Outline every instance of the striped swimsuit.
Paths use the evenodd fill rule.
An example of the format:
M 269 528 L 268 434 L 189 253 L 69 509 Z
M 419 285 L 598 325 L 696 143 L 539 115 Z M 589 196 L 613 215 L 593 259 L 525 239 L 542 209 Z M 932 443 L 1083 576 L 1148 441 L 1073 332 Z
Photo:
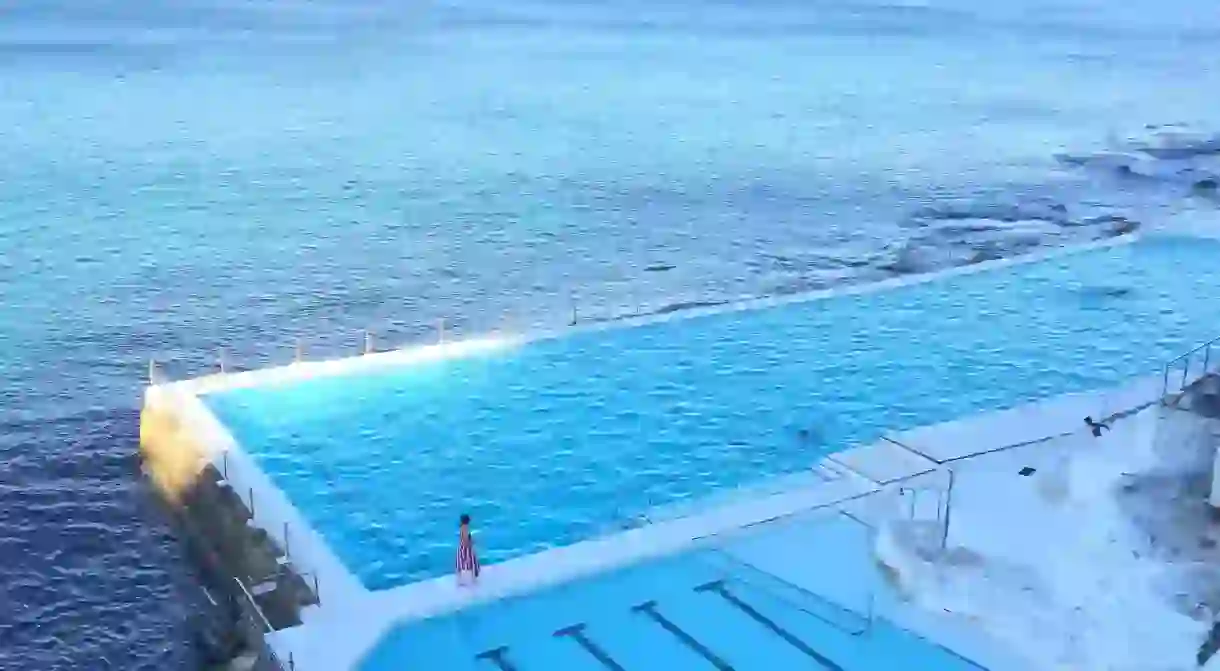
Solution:
M 460 533 L 460 540 L 457 555 L 456 568 L 459 575 L 465 572 L 472 573 L 474 577 L 478 577 L 480 571 L 480 567 L 477 556 L 474 549 L 472 537 L 467 529 L 463 528 Z

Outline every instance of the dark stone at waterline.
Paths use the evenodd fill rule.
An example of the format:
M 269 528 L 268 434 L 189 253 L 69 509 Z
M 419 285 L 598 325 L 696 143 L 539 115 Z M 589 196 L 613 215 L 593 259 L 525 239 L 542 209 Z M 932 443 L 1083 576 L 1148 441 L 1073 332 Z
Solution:
M 1196 191 L 1207 192 L 1215 192 L 1220 187 L 1220 183 L 1217 179 L 1211 178 L 1205 178 L 1194 183 L 1194 188 Z

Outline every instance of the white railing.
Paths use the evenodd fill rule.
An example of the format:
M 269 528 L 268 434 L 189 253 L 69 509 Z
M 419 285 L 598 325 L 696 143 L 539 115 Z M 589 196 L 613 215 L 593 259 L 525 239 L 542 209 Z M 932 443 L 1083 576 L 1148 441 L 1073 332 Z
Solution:
M 1213 363 L 1212 350 L 1214 346 L 1220 349 L 1220 337 L 1217 337 L 1171 360 L 1164 365 L 1163 376 L 1162 399 L 1181 393 L 1198 381 L 1212 373 Z
M 233 577 L 234 582 L 237 588 L 237 594 L 241 604 L 240 608 L 242 619 L 247 631 L 247 638 L 251 644 L 256 645 L 260 660 L 266 660 L 274 664 L 276 669 L 283 671 L 295 671 L 295 659 L 290 651 L 286 661 L 267 643 L 266 636 L 275 630 L 247 586 L 239 578 Z
M 905 503 L 905 515 L 908 521 L 919 521 L 934 522 L 938 530 L 938 545 L 942 551 L 946 549 L 951 519 L 952 495 L 955 482 L 954 472 L 950 467 L 939 470 L 911 476 L 907 484 L 901 484 L 898 490 L 899 496 Z M 934 496 L 935 509 L 931 516 L 927 514 L 926 505 L 920 505 Z
M 259 508 L 253 487 L 246 487 L 243 493 L 232 489 L 232 484 L 229 478 L 229 452 L 225 451 L 221 456 L 219 471 L 228 486 L 234 492 L 245 507 L 253 525 L 266 531 L 270 540 L 283 557 L 283 564 L 276 567 L 280 571 L 286 569 L 301 579 L 312 592 L 315 603 L 300 604 L 301 608 L 307 605 L 321 605 L 320 581 L 317 572 L 304 570 L 294 561 L 292 553 L 292 534 L 290 525 L 287 521 L 279 525 L 270 525 L 282 530 L 282 535 L 277 539 L 268 526 L 259 523 L 258 514 Z
M 158 384 L 219 373 L 225 374 L 309 361 L 320 361 L 448 343 L 458 338 L 488 337 L 497 334 L 550 333 L 570 327 L 608 323 L 653 315 L 664 315 L 684 307 L 698 307 L 742 303 L 757 298 L 746 294 L 736 299 L 711 299 L 700 293 L 642 302 L 638 292 L 611 287 L 594 295 L 565 294 L 534 312 L 504 313 L 494 312 L 483 318 L 459 319 L 440 317 L 420 322 L 383 322 L 378 326 L 320 332 L 305 337 L 288 335 L 277 343 L 262 341 L 247 347 L 217 346 L 197 355 L 152 357 L 149 367 L 149 383 Z
M 728 578 L 729 582 L 738 583 L 758 590 L 853 637 L 862 636 L 872 630 L 875 614 L 875 590 L 870 588 L 867 597 L 867 602 L 863 612 L 841 605 L 807 588 L 803 587 L 720 548 L 713 548 L 705 556 L 714 558 Z

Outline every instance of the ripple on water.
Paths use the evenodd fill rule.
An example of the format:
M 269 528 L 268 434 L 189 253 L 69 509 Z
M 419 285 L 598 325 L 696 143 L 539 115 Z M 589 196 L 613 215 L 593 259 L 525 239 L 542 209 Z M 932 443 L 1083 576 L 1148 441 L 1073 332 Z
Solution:
M 7 465 L 0 474 L 0 562 L 4 566 L 0 590 L 0 669 L 79 670 L 83 669 L 154 670 L 195 668 L 197 661 L 189 644 L 192 591 L 185 576 L 174 571 L 180 559 L 178 546 L 159 523 L 147 518 L 134 477 L 137 416 L 131 410 L 110 413 L 98 412 L 42 422 L 37 436 L 25 434 L 1 454 Z

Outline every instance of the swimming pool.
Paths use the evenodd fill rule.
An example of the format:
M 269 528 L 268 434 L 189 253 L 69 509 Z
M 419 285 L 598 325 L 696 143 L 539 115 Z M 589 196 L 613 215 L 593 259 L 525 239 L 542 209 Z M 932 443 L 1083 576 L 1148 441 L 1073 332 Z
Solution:
M 1194 239 L 1157 238 L 1126 245 L 876 292 L 573 335 L 529 343 L 510 351 L 208 395 L 204 400 L 368 589 L 388 588 L 451 571 L 457 515 L 468 511 L 475 519 L 485 563 L 575 542 L 605 529 L 607 522 L 649 507 L 806 468 L 822 454 L 899 430 L 1064 393 L 1106 386 L 1137 374 L 1153 373 L 1163 361 L 1209 336 L 1220 322 L 1220 243 Z
M 735 559 L 717 549 L 703 549 L 522 597 L 503 601 L 440 618 L 401 625 L 392 629 L 360 663 L 360 671 L 392 669 L 465 669 L 489 671 L 532 671 L 546 669 L 593 671 L 712 669 L 731 671 L 802 669 L 821 671 L 893 671 L 897 669 L 926 669 L 938 671 L 982 671 L 979 665 L 893 623 L 870 609 L 871 601 L 857 611 Z M 867 559 L 870 547 L 866 536 L 852 540 L 851 523 L 841 523 L 827 534 L 841 543 L 803 546 L 828 551 L 854 566 L 845 579 L 859 584 L 874 567 Z M 824 552 L 814 551 L 803 562 L 821 564 Z

